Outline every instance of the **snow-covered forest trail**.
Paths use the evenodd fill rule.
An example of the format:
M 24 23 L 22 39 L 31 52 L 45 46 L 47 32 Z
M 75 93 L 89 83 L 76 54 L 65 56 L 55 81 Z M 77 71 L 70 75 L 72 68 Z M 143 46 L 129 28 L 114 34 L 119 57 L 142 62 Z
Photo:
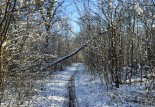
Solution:
M 132 84 L 132 86 L 124 85 L 117 89 L 115 88 L 108 90 L 106 85 L 102 84 L 100 79 L 96 76 L 94 77 L 87 72 L 86 71 L 84 64 L 80 63 L 76 63 L 71 66 L 66 68 L 66 70 L 62 71 L 58 71 L 54 77 L 49 76 L 42 80 L 37 81 L 35 91 L 37 94 L 33 96 L 32 100 L 28 106 L 29 107 L 145 107 L 149 104 L 146 100 L 148 99 L 143 99 L 144 95 L 144 91 L 145 85 L 136 84 Z M 148 106 L 151 107 L 155 107 L 152 104 Z
M 37 95 L 33 96 L 33 100 L 31 104 L 30 105 L 34 107 L 68 107 L 69 105 L 73 105 L 73 101 L 75 101 L 72 99 L 74 94 L 73 92 L 74 78 L 78 68 L 79 64 L 74 64 L 70 67 L 67 67 L 66 70 L 62 71 L 58 71 L 54 77 L 47 77 L 43 80 L 41 80 L 37 81 L 37 88 L 35 89 L 36 93 L 38 93 Z M 75 106 L 70 106 L 73 107 Z
M 76 107 L 77 102 L 76 101 L 75 88 L 75 77 L 77 72 L 76 70 L 69 80 L 67 85 L 68 87 L 68 107 Z

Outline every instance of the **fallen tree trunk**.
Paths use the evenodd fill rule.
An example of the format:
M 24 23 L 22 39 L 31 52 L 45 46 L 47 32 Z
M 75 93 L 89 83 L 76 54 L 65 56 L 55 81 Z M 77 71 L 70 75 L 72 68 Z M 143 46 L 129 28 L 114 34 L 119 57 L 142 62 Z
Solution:
M 103 31 L 105 32 L 99 33 L 95 36 L 89 40 L 83 45 L 78 48 L 69 54 L 63 57 L 59 58 L 53 62 L 48 64 L 44 67 L 43 66 L 42 70 L 45 70 L 50 67 L 54 65 L 67 59 L 73 56 L 83 49 L 85 47 L 90 43 L 93 41 L 91 40 L 93 40 L 99 36 L 100 35 L 102 35 L 106 33 L 108 31 Z

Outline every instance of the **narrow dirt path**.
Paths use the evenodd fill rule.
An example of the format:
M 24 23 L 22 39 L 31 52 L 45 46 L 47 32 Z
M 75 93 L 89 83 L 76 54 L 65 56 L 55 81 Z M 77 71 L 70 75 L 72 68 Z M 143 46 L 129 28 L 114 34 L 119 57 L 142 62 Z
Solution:
M 68 81 L 67 85 L 68 87 L 67 86 L 68 92 L 68 107 L 76 107 L 76 101 L 75 88 L 75 77 L 77 73 L 77 71 L 75 71 Z

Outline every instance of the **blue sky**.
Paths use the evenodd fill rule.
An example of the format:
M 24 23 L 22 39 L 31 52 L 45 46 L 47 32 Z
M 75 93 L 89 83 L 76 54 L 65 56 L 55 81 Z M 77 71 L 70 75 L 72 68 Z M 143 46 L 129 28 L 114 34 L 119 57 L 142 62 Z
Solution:
M 69 23 L 71 24 L 72 28 L 72 29 L 74 32 L 75 33 L 79 32 L 80 30 L 80 28 L 78 24 L 77 23 L 79 16 L 78 11 L 73 1 L 71 0 L 66 1 L 68 0 L 66 0 L 65 4 L 64 5 L 66 6 L 65 11 L 66 15 L 70 16 L 69 17 Z

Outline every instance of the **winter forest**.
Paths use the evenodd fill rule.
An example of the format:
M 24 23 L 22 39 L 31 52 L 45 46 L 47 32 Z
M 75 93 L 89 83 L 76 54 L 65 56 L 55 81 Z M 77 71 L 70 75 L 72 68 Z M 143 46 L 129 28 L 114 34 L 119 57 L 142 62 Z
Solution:
M 0 107 L 155 107 L 155 0 L 0 0 Z

